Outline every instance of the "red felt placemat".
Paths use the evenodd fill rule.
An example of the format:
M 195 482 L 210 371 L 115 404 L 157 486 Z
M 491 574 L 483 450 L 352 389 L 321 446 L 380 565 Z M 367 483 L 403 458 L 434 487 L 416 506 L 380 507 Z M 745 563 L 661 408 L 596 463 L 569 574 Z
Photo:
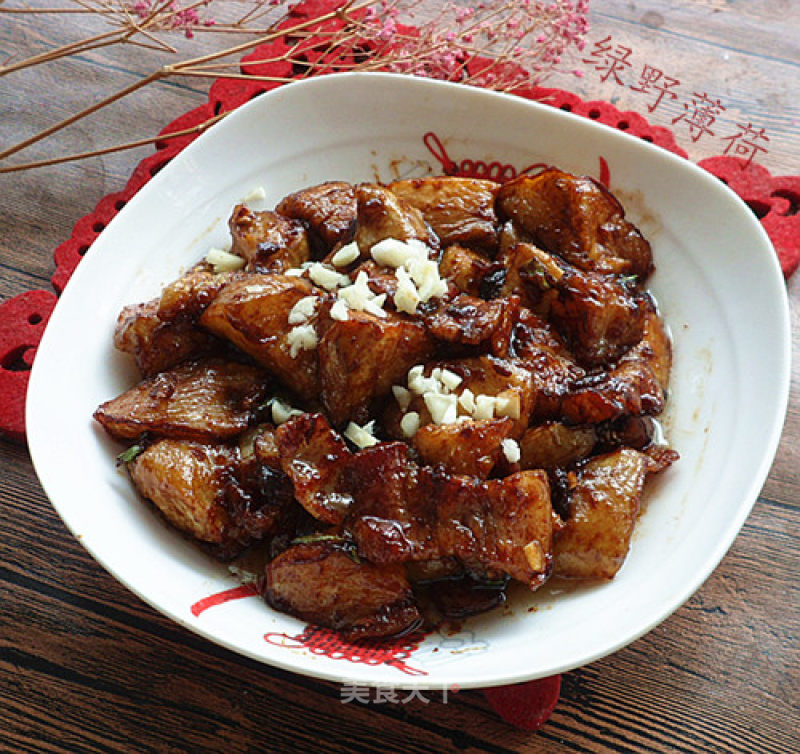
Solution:
M 77 222 L 70 237 L 57 247 L 54 254 L 56 268 L 51 280 L 53 289 L 28 291 L 0 304 L 0 434 L 24 443 L 24 406 L 30 368 L 45 326 L 60 293 L 91 244 L 111 220 L 143 185 L 200 133 L 159 140 L 155 152 L 139 162 L 123 190 L 104 197 L 92 212 Z M 785 277 L 794 273 L 800 261 L 800 176 L 772 176 L 766 168 L 732 157 L 713 157 L 698 164 L 728 184 L 753 210 L 774 243 Z M 669 129 L 652 125 L 638 113 L 622 111 L 603 101 L 585 101 L 566 90 L 538 87 L 517 94 L 604 123 L 687 158 Z M 547 720 L 558 699 L 560 684 L 558 676 L 486 693 L 490 704 L 505 720 L 527 729 L 537 728 Z M 161 131 L 163 137 L 204 123 L 215 115 L 232 110 L 264 92 L 281 85 L 279 81 L 223 79 L 213 82 L 206 103 L 183 114 Z M 242 73 L 283 79 L 292 78 L 298 67 L 280 57 L 292 47 L 294 41 L 280 38 L 256 49 L 240 61 Z M 442 171 L 452 174 L 476 174 L 499 167 L 465 160 L 456 163 L 432 136 L 431 154 L 441 162 Z M 337 6 L 342 0 L 309 0 L 296 4 L 290 11 L 292 24 L 317 17 Z M 304 43 L 304 55 L 315 64 L 316 75 L 336 71 L 335 64 L 326 69 L 319 54 L 328 47 L 325 41 L 317 48 L 312 37 Z M 468 64 L 472 73 L 487 63 L 484 59 L 476 58 Z

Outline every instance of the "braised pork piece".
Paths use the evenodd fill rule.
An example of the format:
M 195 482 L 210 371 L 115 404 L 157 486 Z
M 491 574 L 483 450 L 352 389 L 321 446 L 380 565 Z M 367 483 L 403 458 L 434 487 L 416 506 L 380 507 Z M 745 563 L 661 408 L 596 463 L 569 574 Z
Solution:
M 231 251 L 215 250 L 150 302 L 128 306 L 120 313 L 114 345 L 136 359 L 142 382 L 98 407 L 94 417 L 112 437 L 131 446 L 120 457 L 138 491 L 168 522 L 221 560 L 257 551 L 267 564 L 258 581 L 265 600 L 275 608 L 357 639 L 399 634 L 447 617 L 460 617 L 496 606 L 512 580 L 536 590 L 549 578 L 613 579 L 627 556 L 646 480 L 678 459 L 676 453 L 657 439 L 655 418 L 665 409 L 671 363 L 671 340 L 645 285 L 654 268 L 650 246 L 609 191 L 591 179 L 549 169 L 502 184 L 458 177 L 436 177 L 385 184 L 330 182 L 290 194 L 268 212 L 237 205 L 230 218 Z

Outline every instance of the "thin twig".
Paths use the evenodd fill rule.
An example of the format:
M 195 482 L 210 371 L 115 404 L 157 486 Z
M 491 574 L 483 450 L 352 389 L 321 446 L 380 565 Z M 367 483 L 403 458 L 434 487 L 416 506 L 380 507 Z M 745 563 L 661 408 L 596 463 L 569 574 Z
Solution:
M 13 14 L 35 14 L 39 15 L 50 14 L 77 14 L 81 13 L 100 14 L 104 14 L 110 12 L 96 9 L 86 8 L 16 8 L 0 7 L 0 13 Z
M 44 53 L 27 58 L 14 64 L 0 67 L 0 76 L 19 70 L 79 52 L 101 46 L 96 44 L 99 41 L 113 39 L 112 43 L 119 42 L 120 30 L 111 30 L 79 41 L 64 45 Z
M 56 124 L 0 153 L 0 161 L 53 134 L 62 129 L 143 87 L 168 75 L 171 71 L 169 65 L 130 85 L 110 96 L 70 116 Z
M 174 75 L 176 75 L 199 78 L 219 78 L 241 80 L 263 81 L 270 82 L 288 83 L 295 80 L 291 77 L 271 76 L 250 74 L 232 73 L 209 70 L 208 71 L 202 70 L 184 69 Z
M 0 167 L 0 174 L 22 171 L 33 168 L 42 167 L 113 153 L 119 151 L 129 150 L 137 147 L 196 133 L 201 133 L 226 116 L 229 112 L 222 112 L 198 125 L 175 132 L 129 142 L 123 144 L 85 152 L 11 166 Z

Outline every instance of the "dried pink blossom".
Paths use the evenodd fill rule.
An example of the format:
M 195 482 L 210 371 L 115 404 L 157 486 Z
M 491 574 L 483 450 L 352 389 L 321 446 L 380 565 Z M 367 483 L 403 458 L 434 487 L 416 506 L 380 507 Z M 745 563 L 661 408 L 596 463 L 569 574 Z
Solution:
M 403 22 L 412 17 L 421 0 L 386 0 L 364 15 L 360 36 L 370 44 L 370 65 L 382 64 L 389 71 L 466 82 L 497 89 L 510 90 L 538 85 L 552 71 L 559 70 L 564 58 L 573 48 L 578 51 L 583 49 L 588 28 L 588 0 L 501 0 L 466 6 L 450 1 L 442 4 L 434 17 L 409 32 Z
M 212 0 L 204 0 L 199 3 L 191 3 L 186 6 L 177 0 L 166 3 L 159 0 L 137 0 L 127 3 L 128 11 L 140 19 L 148 19 L 152 17 L 154 21 L 153 28 L 161 30 L 182 30 L 187 38 L 193 38 L 195 29 L 202 27 L 208 28 L 216 24 L 215 19 L 202 15 L 197 9 L 201 7 L 206 8 Z
M 470 6 L 459 0 L 447 0 L 441 3 L 419 0 L 381 0 L 352 15 L 347 13 L 350 3 L 338 2 L 346 22 L 341 28 L 323 35 L 322 52 L 315 59 L 342 59 L 336 70 L 379 69 L 475 84 L 496 89 L 511 90 L 538 85 L 554 70 L 560 70 L 570 51 L 583 49 L 588 28 L 588 0 L 482 0 Z M 207 15 L 207 8 L 214 0 L 130 0 L 122 3 L 131 15 L 149 20 L 149 29 L 183 32 L 189 39 L 199 30 L 214 25 L 215 21 Z M 256 5 L 294 7 L 290 0 L 251 0 Z M 358 61 L 348 64 L 342 51 L 350 46 L 359 47 Z M 330 0 L 331 10 L 338 4 Z M 418 16 L 427 19 L 418 23 Z

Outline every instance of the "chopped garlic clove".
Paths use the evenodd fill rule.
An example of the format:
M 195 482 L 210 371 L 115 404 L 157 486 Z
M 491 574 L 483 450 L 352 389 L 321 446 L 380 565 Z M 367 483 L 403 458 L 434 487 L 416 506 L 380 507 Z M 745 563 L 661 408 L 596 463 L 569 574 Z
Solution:
M 520 397 L 516 391 L 508 390 L 498 395 L 495 400 L 495 415 L 502 417 L 507 417 L 513 419 L 519 419 L 521 414 Z
M 370 253 L 372 257 L 378 264 L 396 269 L 408 265 L 417 260 L 427 260 L 429 253 L 427 246 L 416 238 L 405 241 L 392 238 L 388 238 L 380 241 L 372 246 Z
M 208 252 L 205 258 L 206 262 L 210 264 L 216 273 L 230 272 L 242 269 L 247 262 L 241 257 L 216 247 L 212 247 Z
M 479 395 L 475 397 L 475 408 L 472 414 L 474 418 L 479 420 L 490 419 L 494 417 L 496 401 L 495 397 L 486 395 Z
M 512 438 L 505 438 L 501 444 L 502 450 L 509 463 L 518 463 L 521 457 L 521 452 L 518 443 Z
M 341 247 L 334 255 L 331 259 L 332 264 L 336 267 L 343 267 L 350 264 L 359 258 L 360 254 L 360 250 L 356 242 L 354 241 Z
M 409 269 L 409 273 L 417 288 L 419 297 L 423 302 L 427 302 L 429 299 L 442 296 L 447 292 L 447 283 L 440 278 L 438 266 L 435 261 L 428 259 L 418 261 L 416 259 Z
M 267 195 L 264 186 L 257 186 L 250 191 L 244 198 L 242 203 L 248 204 L 253 203 L 260 202 L 265 200 Z
M 398 267 L 395 274 L 398 284 L 393 300 L 398 311 L 410 314 L 415 314 L 417 307 L 421 300 L 419 294 L 415 285 L 408 273 L 403 267 Z
M 441 393 L 440 387 L 440 383 L 432 377 L 425 377 L 420 374 L 416 374 L 412 377 L 410 376 L 408 380 L 408 386 L 410 391 L 417 395 Z
M 400 424 L 401 430 L 406 438 L 410 438 L 414 436 L 420 427 L 420 415 L 416 412 L 407 412 L 402 418 Z
M 435 424 L 439 425 L 455 423 L 457 417 L 457 400 L 455 395 L 447 395 L 429 392 L 423 395 L 423 399 L 428 409 Z
M 318 342 L 318 337 L 313 324 L 304 324 L 293 327 L 289 332 L 287 336 L 287 341 L 290 346 L 290 358 L 296 358 L 301 350 L 311 350 L 317 346 Z
M 401 410 L 405 411 L 410 404 L 411 399 L 411 395 L 410 391 L 403 387 L 395 384 L 392 388 L 393 394 Z
M 293 416 L 302 415 L 303 412 L 292 407 L 281 399 L 276 397 L 271 400 L 270 405 L 273 422 L 274 424 L 279 425 L 286 422 Z
M 535 572 L 544 572 L 546 565 L 546 561 L 543 549 L 539 541 L 533 540 L 523 547 L 523 553 L 530 568 Z
M 385 300 L 385 294 L 375 295 L 369 287 L 367 274 L 361 270 L 353 284 L 342 288 L 338 292 L 338 298 L 344 300 L 349 308 L 356 311 L 365 311 L 375 316 L 385 318 L 388 314 L 381 308 Z
M 381 294 L 371 299 L 369 299 L 365 302 L 364 309 L 366 312 L 382 318 L 388 317 L 386 311 L 382 308 L 386 298 L 386 294 Z
M 420 364 L 414 366 L 409 369 L 407 375 L 408 385 L 412 379 L 416 379 L 423 376 L 424 372 L 424 365 Z
M 318 263 L 314 262 L 302 262 L 300 267 L 287 269 L 283 274 L 288 276 L 295 277 L 301 277 L 305 272 Z
M 290 311 L 288 318 L 288 323 L 293 325 L 305 322 L 314 315 L 318 301 L 317 297 L 312 295 L 299 299 Z
M 384 239 L 373 245 L 370 251 L 371 256 L 378 264 L 395 268 L 400 267 L 405 261 L 408 256 L 408 252 L 405 243 L 396 239 L 390 238 Z
M 344 436 L 348 438 L 355 445 L 359 448 L 364 448 L 376 445 L 378 441 L 372 433 L 374 428 L 374 421 L 370 421 L 368 424 L 362 427 L 350 421 L 344 432 Z
M 453 391 L 462 383 L 462 379 L 458 374 L 447 369 L 441 369 L 439 376 L 440 381 L 447 391 Z
M 345 286 L 350 286 L 351 282 L 348 277 L 321 263 L 314 263 L 309 268 L 309 275 L 311 280 L 316 284 L 330 291 Z
M 340 321 L 345 321 L 349 319 L 349 310 L 345 301 L 340 298 L 330 307 L 330 315 L 332 319 Z
M 471 415 L 474 413 L 476 407 L 475 404 L 475 398 L 473 393 L 469 388 L 465 388 L 458 398 L 458 403 L 465 411 Z

